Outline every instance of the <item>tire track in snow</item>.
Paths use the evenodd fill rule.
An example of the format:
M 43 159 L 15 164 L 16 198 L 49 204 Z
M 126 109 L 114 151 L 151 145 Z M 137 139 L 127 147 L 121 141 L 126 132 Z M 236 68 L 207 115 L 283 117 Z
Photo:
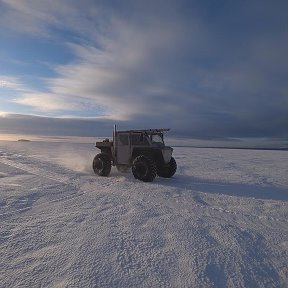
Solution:
M 261 219 L 274 221 L 288 223 L 288 220 L 284 219 L 280 219 L 275 217 L 262 215 L 251 214 L 245 213 L 241 211 L 234 211 L 230 210 L 220 207 L 204 205 L 197 203 L 193 204 L 199 208 L 200 208 L 212 211 L 226 214 L 230 214 L 233 216 L 241 215 L 241 216 L 249 218 L 253 218 L 261 220 Z M 210 215 L 212 215 L 211 213 Z
M 80 183 L 79 179 L 75 179 L 75 175 L 72 180 L 72 178 L 65 175 L 44 169 L 38 167 L 30 164 L 25 164 L 11 160 L 2 158 L 0 158 L 0 163 L 16 168 L 29 173 L 33 175 L 39 176 L 62 184 L 72 186 L 77 189 L 80 193 L 78 192 L 70 194 L 60 198 L 51 200 L 46 202 L 54 202 L 70 200 L 83 195 L 86 191 L 84 191 L 80 188 L 79 187 Z
M 44 169 L 33 166 L 32 165 L 24 164 L 7 159 L 0 158 L 0 162 L 3 164 L 22 170 L 31 174 L 45 178 L 61 183 L 65 184 L 69 184 L 69 177 L 67 177 L 63 175 L 59 175 L 59 173 L 55 173 L 51 171 L 45 170 Z
M 83 195 L 88 192 L 95 192 L 96 189 L 95 184 L 96 184 L 93 180 L 93 186 L 91 183 L 84 186 L 81 180 L 79 175 L 76 180 L 74 174 L 73 177 L 69 177 L 62 174 L 51 171 L 29 164 L 25 164 L 5 158 L 16 154 L 6 154 L 0 158 L 0 163 L 16 168 L 34 175 L 42 177 L 59 183 L 71 186 L 77 189 L 78 192 L 73 193 L 59 198 L 47 201 L 48 202 L 59 202 L 72 200 Z M 211 211 L 235 215 L 241 215 L 245 217 L 249 217 L 274 221 L 279 222 L 283 222 L 288 223 L 288 220 L 275 218 L 270 216 L 250 214 L 243 213 L 238 211 L 233 211 L 224 209 L 220 207 L 215 207 L 199 204 L 201 203 L 194 203 L 195 206 L 201 209 L 205 209 L 207 211 Z M 111 177 L 105 181 L 102 177 L 97 185 L 103 187 L 109 187 L 123 182 L 123 179 L 114 179 L 111 182 Z M 183 217 L 188 217 L 190 211 L 185 211 L 182 206 L 177 199 L 172 205 L 168 205 L 163 203 L 161 204 L 174 210 L 175 206 L 180 205 L 182 209 L 180 209 L 181 213 L 176 213 L 181 215 Z M 150 203 L 153 207 L 154 201 L 147 201 L 147 198 L 145 197 L 145 201 Z M 135 195 L 135 200 L 138 200 L 139 195 Z M 17 157 L 21 156 L 27 158 L 25 156 L 17 154 Z M 154 199 L 157 202 L 159 202 L 159 198 L 157 196 L 158 200 Z M 68 168 L 60 168 L 64 169 L 68 171 Z M 69 172 L 73 172 L 71 169 Z M 149 195 L 153 197 L 155 195 Z
M 10 155 L 6 154 L 0 158 L 0 163 L 16 168 L 29 173 L 33 175 L 39 176 L 65 185 L 71 186 L 77 190 L 78 192 L 73 193 L 59 198 L 47 201 L 48 202 L 55 202 L 66 201 L 74 199 L 83 195 L 90 192 L 95 192 L 96 189 L 94 181 L 92 185 L 83 184 L 80 178 L 80 176 L 76 175 L 74 171 L 59 166 L 62 170 L 64 169 L 70 173 L 74 172 L 70 177 L 62 174 L 58 172 L 57 173 L 50 170 L 41 168 L 36 166 L 32 164 L 25 164 L 11 160 L 6 158 L 8 156 L 15 156 L 15 154 Z M 107 180 L 102 179 L 99 183 L 102 187 L 108 187 L 117 183 L 123 181 L 123 179 L 117 179 L 112 182 L 111 179 Z M 24 156 L 17 154 L 17 157 L 23 157 L 28 158 Z M 75 180 L 75 176 L 77 177 Z
M 177 194 L 177 197 L 170 197 L 171 202 L 160 196 L 158 192 L 149 194 L 149 200 L 144 194 L 142 199 L 138 194 L 136 196 L 141 203 L 146 203 L 150 207 L 154 207 L 157 202 L 162 208 L 167 207 L 165 208 L 173 212 L 173 214 L 187 219 L 191 217 L 191 213 L 195 213 L 193 209 L 191 211 L 191 205 L 186 204 L 190 202 L 189 200 L 193 201 L 193 207 L 196 207 L 202 210 L 207 212 L 211 217 L 215 216 L 215 213 L 226 214 L 226 215 L 230 214 L 232 216 L 237 216 L 241 215 L 242 217 L 258 219 L 259 220 L 266 220 L 285 223 L 288 223 L 288 220 L 274 217 L 270 216 L 251 214 L 246 213 L 241 211 L 235 211 L 227 209 L 220 207 L 203 204 L 199 202 L 195 201 L 195 195 L 191 198 L 188 196 Z M 192 189 L 191 189 L 189 193 L 192 192 L 198 192 Z M 187 191 L 186 187 L 185 189 L 186 193 Z

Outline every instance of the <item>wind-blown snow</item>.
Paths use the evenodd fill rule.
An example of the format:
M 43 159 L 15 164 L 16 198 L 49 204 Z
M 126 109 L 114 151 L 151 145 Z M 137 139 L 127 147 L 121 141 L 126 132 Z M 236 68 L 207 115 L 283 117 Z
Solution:
M 218 149 L 175 148 L 174 153 L 179 168 L 173 179 L 156 178 L 153 183 L 145 183 L 135 180 L 131 174 L 122 174 L 112 169 L 111 177 L 105 178 L 94 175 L 90 164 L 97 151 L 93 144 L 28 142 L 0 142 L 0 283 L 0 287 L 287 287 L 288 239 L 288 153 L 283 151 L 230 150 Z

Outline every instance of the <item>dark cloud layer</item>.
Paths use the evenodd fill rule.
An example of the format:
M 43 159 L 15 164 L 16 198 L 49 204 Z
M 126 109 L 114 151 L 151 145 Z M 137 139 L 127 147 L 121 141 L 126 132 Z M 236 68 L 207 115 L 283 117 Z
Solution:
M 0 128 L 0 133 L 7 134 L 17 134 L 24 135 L 22 134 L 32 135 L 67 136 L 83 136 L 102 137 L 109 136 L 112 132 L 113 128 L 113 124 L 109 121 L 99 120 L 77 119 L 70 118 L 64 119 L 45 117 L 22 115 L 15 115 L 8 115 L 4 117 L 0 118 L 1 127 Z

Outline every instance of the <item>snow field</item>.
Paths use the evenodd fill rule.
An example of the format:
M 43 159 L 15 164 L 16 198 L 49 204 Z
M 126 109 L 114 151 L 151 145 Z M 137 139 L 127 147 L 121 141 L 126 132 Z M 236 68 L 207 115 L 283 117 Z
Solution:
M 104 178 L 94 175 L 90 164 L 97 151 L 92 144 L 31 142 L 27 143 L 0 142 L 0 246 L 0 282 L 3 287 L 287 287 L 288 212 L 287 208 L 288 192 L 288 153 L 279 151 L 232 150 L 214 149 L 175 148 L 175 157 L 179 167 L 174 179 L 156 178 L 153 183 L 143 183 L 135 180 L 131 174 L 122 174 L 113 169 L 110 177 Z

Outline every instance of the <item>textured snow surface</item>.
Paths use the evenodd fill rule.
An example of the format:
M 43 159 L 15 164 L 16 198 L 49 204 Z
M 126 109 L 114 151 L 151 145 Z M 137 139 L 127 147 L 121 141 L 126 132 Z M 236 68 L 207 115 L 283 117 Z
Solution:
M 287 287 L 288 239 L 288 153 L 281 151 L 232 150 L 216 149 L 175 148 L 174 153 L 178 166 L 178 171 L 172 179 L 156 178 L 153 183 L 143 183 L 134 179 L 131 173 L 122 174 L 113 169 L 109 178 L 105 178 L 94 175 L 90 165 L 97 151 L 93 144 L 28 142 L 0 142 L 0 287 L 7 287 L 266 287 Z

